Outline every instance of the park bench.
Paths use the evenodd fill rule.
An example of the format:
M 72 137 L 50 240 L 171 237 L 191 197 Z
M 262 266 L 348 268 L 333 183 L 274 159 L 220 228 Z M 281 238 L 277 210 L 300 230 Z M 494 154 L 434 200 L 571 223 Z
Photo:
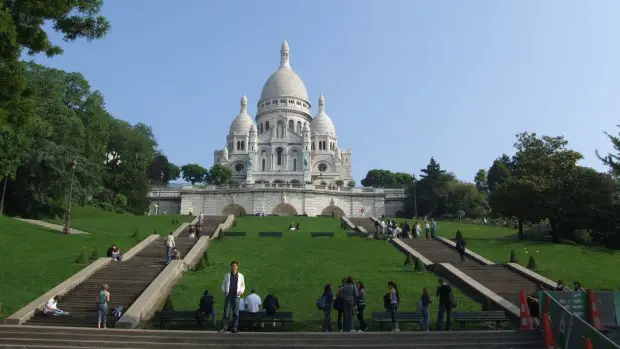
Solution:
M 247 233 L 245 232 L 224 232 L 224 237 L 245 237 Z M 222 233 L 221 231 L 220 233 Z
M 334 232 L 311 232 L 311 236 L 314 237 L 334 237 Z
M 156 312 L 152 320 L 150 320 L 154 323 L 158 323 L 161 330 L 165 329 L 166 325 L 171 322 L 192 322 L 196 324 L 197 329 L 202 328 L 202 323 L 200 323 L 204 320 L 197 316 L 197 311 L 159 311 L 161 312 Z
M 259 232 L 259 236 L 262 237 L 268 237 L 281 238 L 283 233 L 281 232 Z
M 349 238 L 354 237 L 367 237 L 368 235 L 368 234 L 360 232 L 352 231 L 346 233 Z
M 281 324 L 281 330 L 283 333 L 285 323 L 293 323 L 293 312 L 277 312 L 273 315 L 269 315 L 265 312 L 261 312 L 257 313 L 253 316 L 247 311 L 239 312 L 239 319 L 240 325 L 243 324 L 245 328 L 252 328 L 252 323 L 272 323 L 276 322 Z
M 466 329 L 466 324 L 469 322 L 474 322 L 478 323 L 485 322 L 496 322 L 496 328 L 500 328 L 502 322 L 507 322 L 508 319 L 503 311 L 482 311 L 480 312 L 453 312 L 452 315 L 454 321 L 460 323 L 463 330 Z
M 397 322 L 401 323 L 402 322 L 408 322 L 421 323 L 424 319 L 424 314 L 417 312 L 396 312 L 396 318 Z M 392 323 L 391 313 L 387 312 L 372 312 L 372 321 L 380 324 L 380 330 L 383 331 L 384 325 L 386 323 Z

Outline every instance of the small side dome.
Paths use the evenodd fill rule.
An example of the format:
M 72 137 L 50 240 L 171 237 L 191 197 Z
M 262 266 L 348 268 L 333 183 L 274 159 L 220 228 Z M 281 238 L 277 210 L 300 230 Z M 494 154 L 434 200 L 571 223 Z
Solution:
M 247 98 L 244 94 L 241 100 L 241 107 L 240 112 L 238 116 L 234 118 L 233 122 L 231 124 L 229 131 L 229 135 L 240 134 L 245 134 L 249 133 L 250 129 L 254 124 L 252 119 L 247 112 Z
M 301 131 L 306 132 L 310 132 L 310 128 L 308 123 L 304 123 L 303 130 Z
M 252 123 L 250 130 L 250 133 L 257 133 L 257 128 L 255 123 Z
M 335 137 L 336 133 L 335 127 L 332 121 L 326 113 L 324 108 L 325 102 L 322 94 L 319 99 L 319 108 L 317 116 L 312 120 L 311 125 L 312 135 L 329 135 Z

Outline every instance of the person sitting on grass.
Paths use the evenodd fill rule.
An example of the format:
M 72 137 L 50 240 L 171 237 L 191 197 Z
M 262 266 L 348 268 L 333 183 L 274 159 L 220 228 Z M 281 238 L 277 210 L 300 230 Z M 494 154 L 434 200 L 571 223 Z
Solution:
M 63 298 L 59 295 L 57 295 L 49 299 L 43 311 L 44 315 L 61 316 L 68 316 L 70 312 L 66 312 L 58 308 L 57 305 L 60 300 Z
M 296 225 L 295 230 L 298 231 L 300 230 L 300 225 L 299 221 Z
M 216 327 L 216 311 L 213 306 L 215 301 L 213 296 L 209 292 L 208 290 L 205 290 L 203 295 L 200 300 L 199 307 L 197 311 L 198 328 L 203 330 L 203 321 L 205 316 L 210 316 L 211 321 L 215 329 Z

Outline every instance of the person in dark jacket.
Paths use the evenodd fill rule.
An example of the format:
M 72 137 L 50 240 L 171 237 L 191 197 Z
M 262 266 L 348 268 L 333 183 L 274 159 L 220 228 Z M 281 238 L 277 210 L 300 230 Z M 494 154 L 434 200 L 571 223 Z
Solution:
M 437 288 L 436 295 L 439 299 L 439 308 L 436 327 L 437 331 L 441 331 L 442 329 L 444 315 L 446 315 L 446 330 L 450 332 L 451 328 L 452 299 L 453 296 L 451 287 L 442 279 L 439 279 L 439 287 Z
M 280 306 L 279 301 L 277 297 L 271 294 L 269 294 L 264 298 L 263 303 L 263 308 L 265 311 L 267 315 L 275 315 L 280 308 Z M 273 322 L 272 325 L 274 327 L 276 326 L 276 322 Z
M 364 312 L 366 305 L 366 290 L 363 282 L 359 281 L 356 284 L 358 295 L 356 302 L 357 307 L 358 311 L 357 317 L 359 322 L 360 331 L 367 331 L 368 329 L 364 317 Z
M 343 332 L 351 332 L 355 331 L 353 325 L 353 318 L 354 314 L 355 300 L 359 297 L 358 292 L 353 280 L 352 277 L 347 277 L 342 288 L 343 308 L 344 321 L 343 326 Z
M 331 308 L 334 301 L 334 297 L 331 284 L 325 284 L 323 295 L 322 293 L 323 306 L 324 318 L 322 329 L 325 332 L 329 332 L 332 330 L 331 325 Z
M 200 300 L 199 307 L 197 311 L 198 312 L 199 328 L 202 329 L 203 327 L 203 321 L 206 316 L 209 316 L 215 329 L 216 326 L 216 312 L 213 306 L 214 302 L 214 297 L 210 294 L 208 290 L 205 290 L 203 295 Z
M 456 249 L 458 252 L 462 263 L 466 262 L 465 261 L 465 246 L 466 244 L 464 239 L 460 230 L 457 230 L 456 235 Z
M 343 298 L 342 289 L 344 285 L 345 279 L 343 279 L 341 284 L 336 292 L 334 299 L 333 306 L 333 307 L 337 312 L 337 328 L 339 332 L 343 331 L 343 313 L 344 309 L 343 308 Z

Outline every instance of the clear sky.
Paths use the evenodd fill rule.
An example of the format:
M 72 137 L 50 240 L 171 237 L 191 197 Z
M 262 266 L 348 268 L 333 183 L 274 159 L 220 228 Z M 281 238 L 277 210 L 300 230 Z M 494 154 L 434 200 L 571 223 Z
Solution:
M 354 177 L 359 182 L 370 168 L 381 168 L 418 174 L 432 156 L 463 180 L 472 180 L 478 168 L 487 168 L 502 152 L 513 154 L 514 134 L 524 131 L 566 136 L 570 146 L 585 155 L 584 165 L 604 170 L 594 151 L 611 152 L 611 145 L 602 131 L 618 134 L 620 103 L 620 0 L 577 1 L 561 0 L 413 1 L 320 0 L 310 1 L 106 0 L 103 12 L 111 22 L 112 30 L 103 41 L 64 43 L 65 55 L 51 59 L 36 57 L 37 62 L 64 70 L 80 72 L 106 97 L 107 108 L 117 118 L 151 125 L 162 149 L 171 161 L 179 165 L 191 162 L 212 166 L 214 149 L 223 149 L 230 123 L 239 111 L 239 98 L 246 92 L 252 116 L 264 82 L 278 67 L 280 43 L 286 38 L 291 46 L 291 65 L 304 81 L 315 107 L 320 93 L 325 95 L 327 112 L 335 123 L 340 148 L 352 148 Z

